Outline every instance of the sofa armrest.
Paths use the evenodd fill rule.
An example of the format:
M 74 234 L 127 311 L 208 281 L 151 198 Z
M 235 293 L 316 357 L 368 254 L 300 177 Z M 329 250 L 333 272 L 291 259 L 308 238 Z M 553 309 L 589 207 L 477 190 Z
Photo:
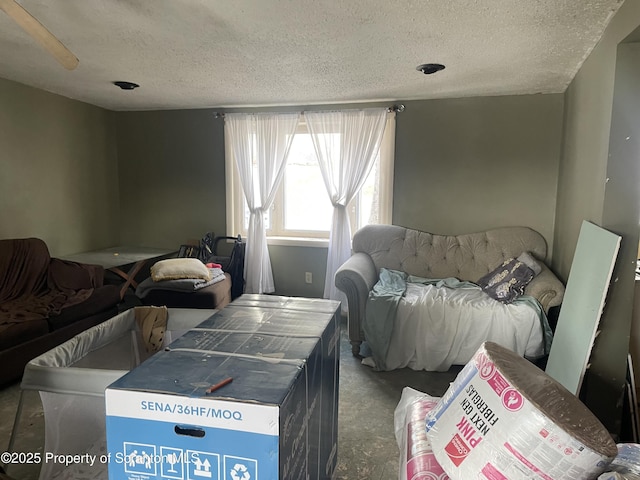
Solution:
M 540 262 L 542 270 L 525 288 L 525 294 L 535 297 L 539 301 L 542 306 L 544 311 L 548 314 L 550 308 L 561 304 L 563 299 L 565 288 L 562 283 L 548 267 Z
M 360 344 L 364 340 L 364 336 L 361 326 L 364 318 L 367 299 L 368 299 L 369 292 L 378 280 L 378 271 L 370 256 L 364 253 L 359 252 L 352 255 L 337 271 L 334 279 L 336 287 L 340 290 L 345 293 L 347 299 L 348 313 L 348 328 L 349 338 L 352 345 L 352 351 L 354 355 L 359 355 Z

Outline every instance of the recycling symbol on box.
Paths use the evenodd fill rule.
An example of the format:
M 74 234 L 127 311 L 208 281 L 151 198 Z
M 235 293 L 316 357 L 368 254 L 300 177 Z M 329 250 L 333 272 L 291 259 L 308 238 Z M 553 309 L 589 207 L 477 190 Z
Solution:
M 241 464 L 237 464 L 230 470 L 230 475 L 233 480 L 250 480 L 251 476 L 247 469 L 246 465 Z

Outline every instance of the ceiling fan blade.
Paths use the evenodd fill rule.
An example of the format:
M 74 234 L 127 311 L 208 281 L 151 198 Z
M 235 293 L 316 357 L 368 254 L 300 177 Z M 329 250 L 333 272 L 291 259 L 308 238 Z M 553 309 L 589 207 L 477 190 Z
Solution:
M 54 58 L 68 70 L 72 70 L 76 68 L 79 62 L 78 58 L 70 51 L 48 30 L 34 17 L 18 3 L 14 0 L 0 0 L 0 8 L 10 17 L 27 33 L 43 46 Z

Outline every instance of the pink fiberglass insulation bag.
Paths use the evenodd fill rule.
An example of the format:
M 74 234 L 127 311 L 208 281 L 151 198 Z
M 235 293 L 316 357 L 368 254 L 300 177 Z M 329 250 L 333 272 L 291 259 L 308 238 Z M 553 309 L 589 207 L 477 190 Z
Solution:
M 394 414 L 394 419 L 396 438 L 400 452 L 399 471 L 398 480 L 448 480 L 449 478 L 437 461 L 427 438 L 424 426 L 426 414 L 435 407 L 440 399 L 439 397 L 433 397 L 408 387 L 404 387 L 401 398 Z
M 578 399 L 559 383 L 519 355 L 492 342 L 485 342 L 456 378 L 438 404 L 426 417 L 426 433 L 438 461 L 447 474 L 454 480 L 488 479 L 493 480 L 527 480 L 535 477 L 544 480 L 585 480 L 597 478 L 606 468 L 617 454 L 616 445 L 604 426 Z

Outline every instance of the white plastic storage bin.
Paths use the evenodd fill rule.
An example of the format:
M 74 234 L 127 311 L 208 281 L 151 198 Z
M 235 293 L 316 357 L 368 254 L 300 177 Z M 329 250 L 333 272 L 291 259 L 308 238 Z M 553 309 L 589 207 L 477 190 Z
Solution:
M 21 385 L 21 395 L 10 443 L 11 447 L 18 432 L 24 391 L 39 391 L 44 412 L 45 428 L 45 444 L 41 459 L 40 479 L 66 478 L 73 479 L 107 478 L 107 465 L 99 458 L 106 453 L 105 418 L 104 394 L 106 387 L 137 366 L 149 356 L 141 340 L 134 313 L 133 308 L 79 334 L 66 342 L 32 360 L 26 365 Z M 176 309 L 169 309 L 164 344 L 168 344 L 215 313 L 212 309 Z M 57 455 L 75 455 L 82 455 L 74 465 L 65 465 L 64 461 L 70 457 L 53 457 Z

